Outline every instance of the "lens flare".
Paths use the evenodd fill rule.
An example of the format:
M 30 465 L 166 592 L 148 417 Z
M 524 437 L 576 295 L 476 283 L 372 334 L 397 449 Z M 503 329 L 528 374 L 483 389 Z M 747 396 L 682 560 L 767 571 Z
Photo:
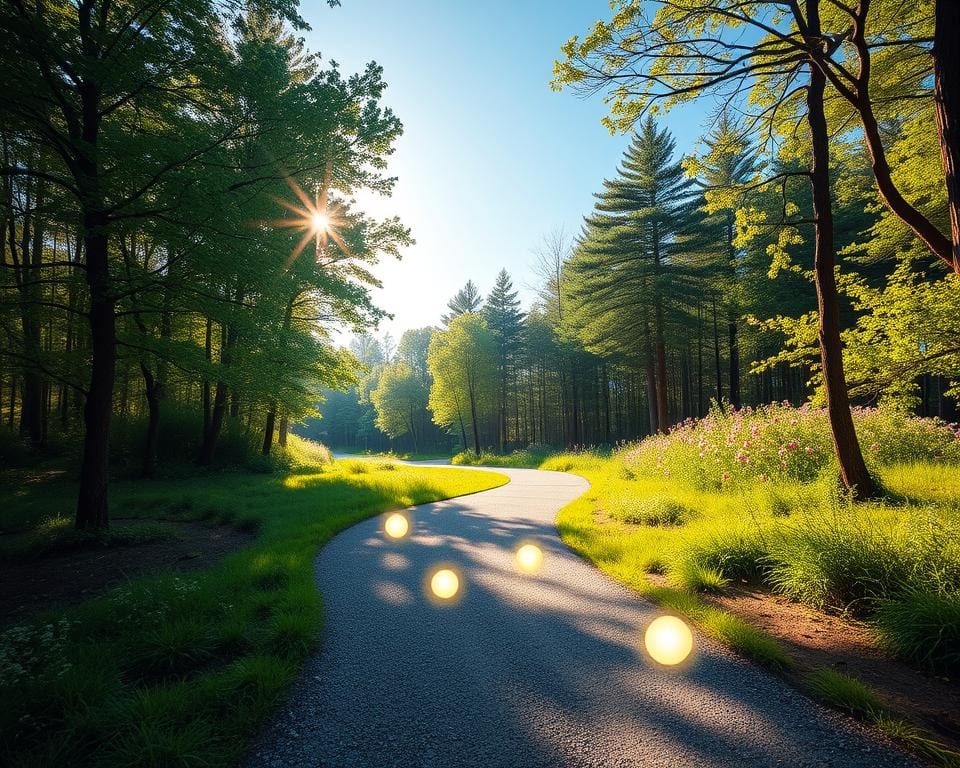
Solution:
M 460 588 L 460 581 L 458 576 L 453 570 L 444 568 L 436 571 L 431 578 L 430 583 L 430 588 L 434 595 L 442 600 L 449 600 L 456 596 Z
M 310 221 L 313 231 L 317 233 L 324 232 L 330 227 L 330 221 L 328 216 L 319 212 L 313 212 L 310 217 Z
M 542 549 L 534 544 L 529 543 L 521 546 L 516 553 L 516 562 L 519 569 L 524 572 L 530 574 L 536 573 L 542 566 L 544 557 Z
M 403 538 L 409 531 L 409 522 L 405 515 L 398 513 L 393 513 L 386 518 L 384 525 L 384 530 L 387 535 L 392 538 L 397 539 Z
M 673 666 L 681 663 L 689 656 L 693 648 L 693 635 L 688 625 L 678 617 L 669 615 L 657 617 L 647 628 L 644 639 L 646 649 L 651 658 L 657 663 L 667 666 Z

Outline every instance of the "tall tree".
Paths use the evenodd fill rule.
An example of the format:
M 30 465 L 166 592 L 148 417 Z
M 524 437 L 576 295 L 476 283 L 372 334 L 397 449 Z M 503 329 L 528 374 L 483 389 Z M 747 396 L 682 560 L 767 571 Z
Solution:
M 484 319 L 478 313 L 468 312 L 451 319 L 447 330 L 436 332 L 431 339 L 428 355 L 428 366 L 433 379 L 429 397 L 429 406 L 435 422 L 444 428 L 459 428 L 465 449 L 467 442 L 467 429 L 471 430 L 475 452 L 478 456 L 481 451 L 480 422 L 495 402 L 496 342 Z
M 712 92 L 748 111 L 748 96 L 761 110 L 752 117 L 753 123 L 776 132 L 785 116 L 802 110 L 810 143 L 809 172 L 815 236 L 815 283 L 820 310 L 822 367 L 835 448 L 845 486 L 869 497 L 875 489 L 866 469 L 850 413 L 841 349 L 829 169 L 829 138 L 823 106 L 827 77 L 825 59 L 839 44 L 821 28 L 819 0 L 787 4 L 774 2 L 745 5 L 737 0 L 720 0 L 710 3 L 676 3 L 658 0 L 649 7 L 620 0 L 613 21 L 599 22 L 591 35 L 582 42 L 574 36 L 562 49 L 566 60 L 556 62 L 555 85 L 612 90 L 611 116 L 605 119 L 610 127 L 630 128 L 653 105 L 668 107 Z M 744 28 L 756 37 L 743 41 Z
M 596 195 L 595 211 L 586 221 L 585 233 L 570 263 L 571 291 L 578 306 L 573 324 L 578 325 L 588 349 L 609 354 L 619 350 L 639 356 L 646 374 L 651 430 L 667 432 L 669 425 L 666 340 L 668 316 L 688 274 L 677 260 L 689 243 L 697 200 L 679 160 L 674 157 L 674 141 L 668 131 L 657 127 L 652 118 L 647 118 L 633 138 L 615 178 L 604 182 L 604 191 Z
M 520 303 L 509 274 L 503 268 L 498 274 L 493 287 L 487 298 L 483 311 L 484 316 L 496 342 L 497 350 L 497 430 L 498 448 L 502 452 L 508 439 L 508 413 L 509 401 L 515 390 L 517 358 L 521 350 L 524 313 L 520 312 Z

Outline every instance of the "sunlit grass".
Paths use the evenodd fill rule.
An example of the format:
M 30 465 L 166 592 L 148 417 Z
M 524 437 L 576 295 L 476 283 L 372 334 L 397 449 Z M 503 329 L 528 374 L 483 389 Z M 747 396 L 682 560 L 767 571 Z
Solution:
M 256 542 L 206 571 L 139 579 L 70 610 L 51 612 L 0 632 L 0 737 L 0 764 L 12 766 L 86 764 L 104 765 L 233 765 L 239 760 L 247 740 L 280 701 L 306 655 L 314 648 L 321 625 L 321 600 L 314 583 L 312 564 L 318 549 L 337 532 L 355 522 L 385 510 L 474 492 L 502 484 L 507 478 L 492 473 L 366 463 L 366 471 L 307 461 L 310 471 L 284 478 L 262 475 L 219 475 L 175 482 L 161 481 L 118 485 L 116 506 L 127 516 L 150 517 L 190 517 L 224 521 L 260 532 Z M 38 504 L 36 496 L 69 498 L 73 489 L 65 485 L 28 490 L 23 503 Z M 0 511 L 12 519 L 25 519 L 15 507 Z M 57 518 L 45 528 L 63 530 Z

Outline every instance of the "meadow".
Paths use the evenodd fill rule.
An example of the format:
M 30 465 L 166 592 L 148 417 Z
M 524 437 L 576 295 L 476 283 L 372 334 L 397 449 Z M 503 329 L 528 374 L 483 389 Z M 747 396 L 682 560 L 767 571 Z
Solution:
M 749 621 L 726 610 L 710 598 L 742 586 L 779 595 L 867 626 L 878 648 L 930 674 L 950 675 L 960 668 L 960 437 L 956 425 L 909 416 L 893 410 L 855 409 L 854 416 L 872 475 L 883 489 L 878 499 L 855 500 L 839 485 L 826 414 L 820 409 L 774 404 L 735 411 L 714 409 L 707 418 L 680 423 L 670 434 L 651 437 L 607 451 L 586 450 L 548 455 L 536 448 L 497 457 L 459 454 L 455 463 L 537 467 L 580 474 L 592 482 L 591 490 L 560 512 L 557 524 L 564 541 L 613 577 L 666 607 L 690 617 L 702 630 L 734 650 L 780 673 L 798 673 L 809 693 L 865 719 L 939 762 L 954 764 L 956 758 L 881 705 L 877 696 L 853 677 L 830 669 L 800 669 L 782 644 Z
M 326 462 L 325 449 L 291 438 L 288 473 L 227 472 L 186 478 L 116 483 L 114 499 L 128 536 L 108 533 L 79 540 L 66 521 L 75 491 L 74 483 L 59 479 L 34 481 L 6 478 L 0 484 L 0 530 L 34 533 L 33 545 L 15 556 L 43 557 L 67 547 L 109 547 L 162 520 L 203 520 L 256 532 L 256 541 L 206 568 L 188 573 L 163 573 L 133 580 L 74 607 L 47 611 L 0 630 L 0 721 L 0 764 L 12 766 L 92 765 L 213 766 L 236 764 L 247 742 L 282 699 L 305 657 L 315 646 L 322 624 L 322 599 L 313 583 L 312 562 L 319 548 L 337 532 L 362 519 L 380 512 L 495 487 L 507 479 L 491 473 L 403 466 L 384 460 Z

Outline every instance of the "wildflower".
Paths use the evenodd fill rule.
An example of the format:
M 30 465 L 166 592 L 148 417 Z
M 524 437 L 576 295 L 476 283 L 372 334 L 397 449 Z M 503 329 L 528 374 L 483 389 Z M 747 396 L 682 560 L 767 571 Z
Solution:
M 767 482 L 768 478 L 766 474 L 761 474 L 759 477 L 760 482 Z
M 804 450 L 807 455 L 811 455 L 814 453 L 814 449 L 810 446 L 806 446 Z

